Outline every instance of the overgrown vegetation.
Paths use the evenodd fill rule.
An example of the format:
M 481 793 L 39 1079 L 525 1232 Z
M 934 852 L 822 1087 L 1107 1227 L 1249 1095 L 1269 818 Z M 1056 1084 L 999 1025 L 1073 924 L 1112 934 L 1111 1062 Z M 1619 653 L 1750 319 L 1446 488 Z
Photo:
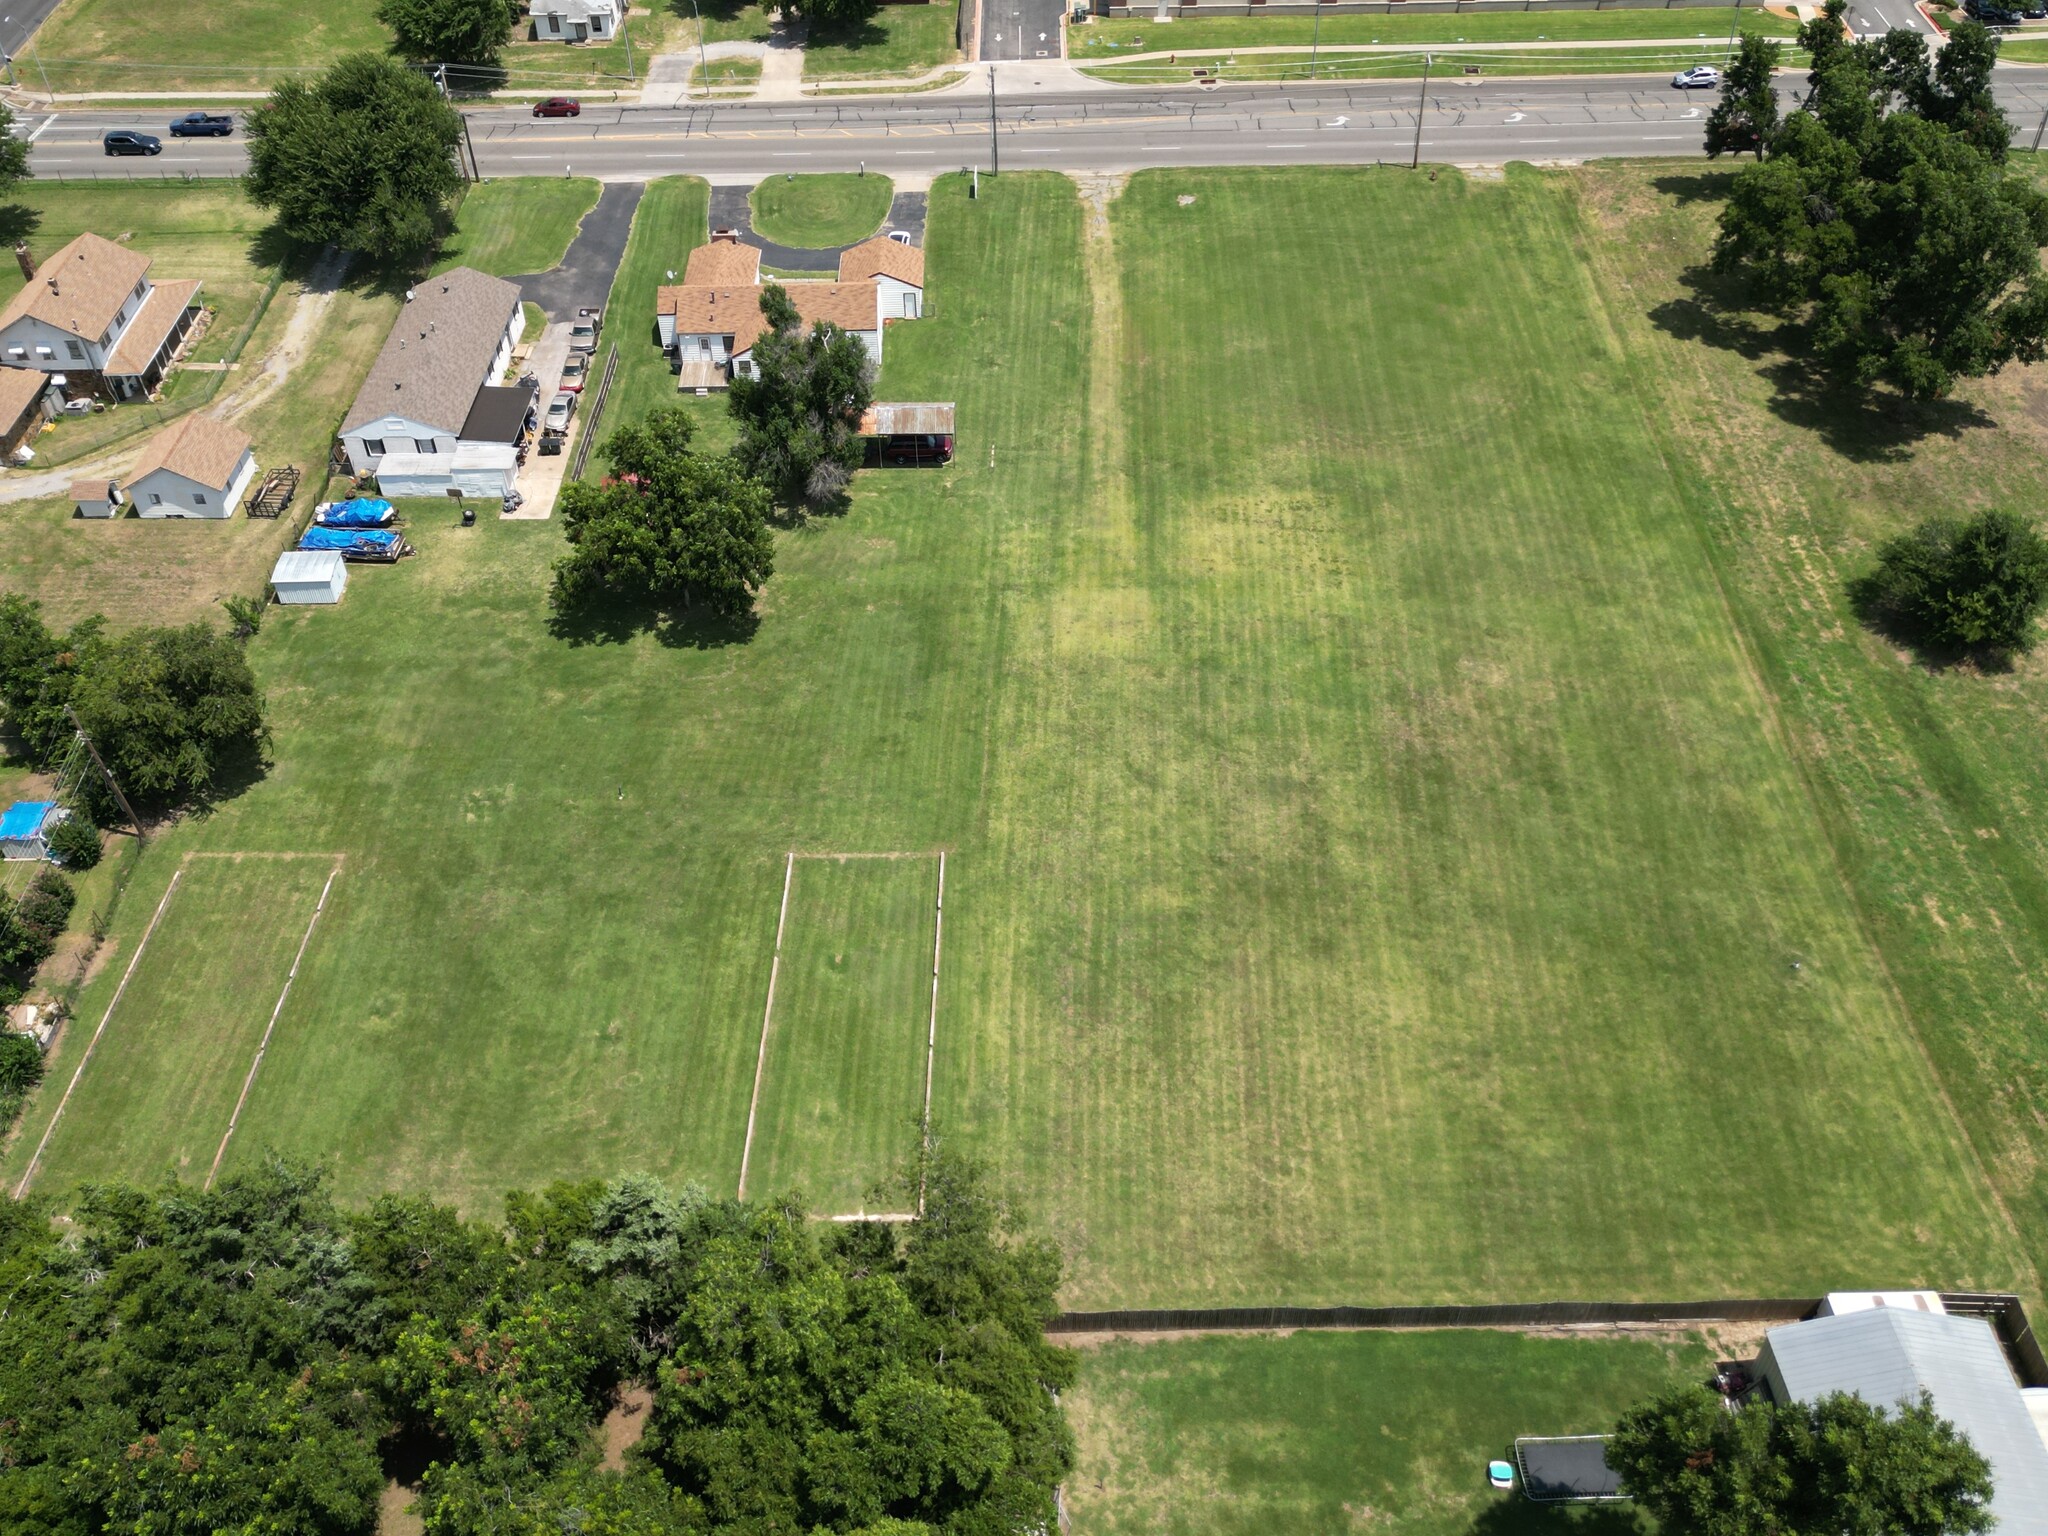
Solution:
M 1799 34 L 1813 61 L 1806 102 L 1767 135 L 1764 160 L 1734 178 L 1714 255 L 1716 268 L 1745 278 L 1757 298 L 1804 323 L 1815 362 L 1840 384 L 1863 388 L 1882 381 L 1917 399 L 1945 396 L 1957 381 L 2048 356 L 2048 287 L 2041 278 L 2040 247 L 2048 241 L 2048 194 L 2002 168 L 2012 132 L 1989 87 L 1998 43 L 1979 22 L 1962 22 L 1932 63 L 1922 35 L 1896 28 L 1880 40 L 1845 41 L 1841 21 L 1847 0 L 1833 0 Z M 1761 106 L 1735 107 L 1709 120 L 1709 149 L 1742 147 L 1739 134 L 1763 126 Z M 1745 42 L 1743 101 L 1765 89 L 1753 77 L 1760 62 Z
M 61 636 L 47 628 L 36 601 L 10 593 L 0 597 L 0 697 L 10 725 L 38 763 L 51 764 L 72 738 L 72 717 L 91 736 L 110 772 L 135 804 L 165 811 L 211 799 L 262 767 L 270 740 L 261 695 L 241 645 L 207 624 L 138 628 L 110 635 L 103 619 L 89 617 Z M 100 812 L 108 811 L 103 783 L 90 777 L 84 791 Z
M 311 82 L 291 78 L 274 88 L 264 109 L 248 115 L 246 132 L 250 164 L 243 183 L 252 201 L 275 212 L 279 228 L 293 241 L 313 246 L 331 243 L 390 267 L 418 263 L 431 256 L 446 227 L 448 208 L 464 181 L 453 155 L 461 138 L 461 120 L 430 79 L 393 59 L 367 53 L 346 56 Z
M 1969 518 L 1936 517 L 1882 545 L 1875 569 L 1851 583 L 1851 596 L 1863 618 L 1887 632 L 1937 654 L 1975 654 L 2001 664 L 2032 647 L 2035 621 L 2048 597 L 2048 542 L 2032 521 L 2005 510 L 1991 509 Z
M 48 833 L 47 842 L 53 856 L 64 868 L 79 872 L 90 870 L 98 864 L 103 853 L 101 832 L 92 819 L 81 810 L 73 813 Z
M 794 1198 L 752 1207 L 634 1176 L 509 1195 L 502 1222 L 483 1224 L 421 1198 L 387 1194 L 357 1212 L 336 1207 L 317 1171 L 273 1160 L 205 1191 L 182 1185 L 85 1187 L 62 1236 L 40 1200 L 0 1207 L 0 1496 L 0 1528 L 49 1532 L 261 1530 L 274 1536 L 367 1536 L 376 1526 L 382 1450 L 427 1461 L 418 1511 L 430 1536 L 589 1531 L 628 1536 L 794 1531 L 966 1536 L 1053 1526 L 1052 1492 L 1073 1459 L 1056 1392 L 1072 1382 L 1072 1357 L 1042 1339 L 1061 1274 L 1058 1250 L 1023 1231 L 981 1166 L 938 1152 L 905 1174 L 926 1191 L 925 1214 L 902 1230 L 864 1223 L 815 1228 Z M 622 1472 L 602 1469 L 596 1429 L 617 1388 L 632 1382 L 652 1390 L 648 1435 Z
M 1911 1533 L 1916 1536 L 1976 1536 L 1993 1528 L 1991 1470 L 1983 1455 L 1922 1399 L 1892 1411 L 1846 1394 L 1782 1404 L 1756 1399 L 1733 1414 L 1716 1394 L 1697 1386 L 1672 1391 L 1621 1416 L 1606 1452 L 1628 1495 L 1655 1517 L 1664 1536 L 1759 1536 L 1780 1532 Z
M 495 67 L 506 43 L 510 41 L 521 14 L 515 0 L 378 0 L 375 16 L 393 31 L 395 50 L 401 57 L 424 64 L 462 64 Z
M 840 506 L 864 452 L 858 428 L 861 415 L 872 401 L 876 366 L 861 339 L 831 322 L 821 321 L 804 331 L 793 301 L 781 285 L 771 282 L 764 287 L 759 304 L 770 326 L 753 344 L 754 372 L 733 377 L 727 404 L 741 431 L 734 457 L 771 487 L 788 507 L 816 512 Z

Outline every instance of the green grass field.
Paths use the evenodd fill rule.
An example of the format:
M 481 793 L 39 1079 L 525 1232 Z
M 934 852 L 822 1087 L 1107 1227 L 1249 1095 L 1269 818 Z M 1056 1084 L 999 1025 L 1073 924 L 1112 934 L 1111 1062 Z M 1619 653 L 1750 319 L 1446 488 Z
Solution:
M 888 213 L 894 188 L 888 177 L 840 173 L 800 175 L 766 179 L 755 187 L 749 198 L 754 229 L 765 238 L 793 247 L 814 248 L 853 244 L 878 232 Z
M 1206 70 L 1209 78 L 1225 82 L 1416 79 L 1426 73 L 1438 80 L 1461 78 L 1467 71 L 1496 76 L 1527 77 L 1573 74 L 1624 75 L 1660 74 L 1701 64 L 1727 65 L 1730 56 L 1723 40 L 1663 46 L 1647 42 L 1639 49 L 1471 50 L 1450 55 L 1347 53 L 1296 51 L 1236 55 L 1183 52 L 1170 65 L 1165 58 L 1083 68 L 1091 78 L 1131 85 L 1191 79 L 1196 69 Z
M 1603 11 L 1508 12 L 1496 15 L 1331 15 L 1321 18 L 1319 37 L 1322 44 L 1410 44 L 1683 38 L 1725 42 L 1736 22 L 1736 10 L 1732 8 L 1622 9 Z M 1306 48 L 1318 34 L 1314 17 L 1182 17 L 1163 23 L 1135 18 L 1102 21 L 1072 29 L 1068 56 L 1083 63 L 1115 58 L 1116 54 L 1297 45 Z M 1740 12 L 1743 31 L 1790 38 L 1797 32 L 1796 21 L 1752 6 Z
M 957 0 L 938 0 L 938 4 L 884 4 L 871 20 L 848 29 L 814 25 L 805 46 L 804 73 L 805 80 L 914 75 L 954 61 L 960 56 L 955 43 Z
M 316 68 L 347 52 L 387 49 L 390 35 L 375 18 L 376 0 L 324 0 L 318 5 L 286 5 L 274 0 L 209 0 L 171 26 L 163 25 L 161 15 L 130 0 L 66 0 L 36 33 L 34 49 L 16 68 L 35 81 L 38 62 L 55 90 L 234 89 L 268 88 L 293 71 Z
M 582 220 L 597 203 L 602 185 L 592 178 L 505 178 L 469 188 L 458 210 L 456 230 L 444 244 L 433 268 L 437 273 L 461 264 L 502 277 L 546 271 L 560 263 Z
M 1065 1400 L 1079 1441 L 1078 1466 L 1065 1491 L 1075 1536 L 1165 1532 L 1178 1536 L 1343 1536 L 1364 1528 L 1397 1536 L 1505 1536 L 1595 1529 L 1613 1536 L 1642 1529 L 1629 1510 L 1548 1510 L 1487 1487 L 1485 1463 L 1510 1454 L 1515 1435 L 1605 1432 L 1624 1408 L 1680 1381 L 1705 1379 L 1714 1354 L 1699 1340 L 1540 1339 L 1495 1332 L 1442 1331 L 1413 1333 L 1298 1333 L 1283 1337 L 1201 1337 L 1154 1343 L 1119 1341 L 1083 1351 L 1079 1382 Z
M 748 1190 L 803 1189 L 813 1209 L 828 1214 L 856 1211 L 870 1187 L 895 1170 L 916 1134 L 922 1107 L 931 996 L 936 858 L 797 859 L 766 1055 Z
M 709 90 L 712 94 L 748 95 L 759 85 L 762 69 L 761 60 L 742 58 L 710 60 L 708 76 L 700 65 L 692 65 L 689 88 L 693 91 Z
M 934 1105 L 941 1127 L 996 1159 L 1071 1254 L 1073 1305 L 1806 1293 L 1840 1283 L 2038 1286 L 2039 894 L 2039 680 L 1926 677 L 1841 625 L 1839 583 L 1875 538 L 1931 505 L 2047 491 L 2028 378 L 1934 413 L 1915 440 L 1773 395 L 1762 349 L 1692 316 L 1676 277 L 1704 251 L 1711 179 L 1689 164 L 1468 178 L 1322 169 L 1144 173 L 1103 209 L 1054 176 L 937 184 L 928 247 L 939 317 L 891 329 L 881 396 L 958 402 L 961 457 L 946 471 L 863 475 L 850 513 L 784 532 L 757 629 L 551 630 L 543 595 L 557 528 L 416 518 L 417 561 L 357 573 L 339 610 L 276 614 L 250 651 L 271 695 L 278 767 L 260 787 L 162 838 L 123 908 L 116 958 L 184 850 L 336 850 L 350 859 L 230 1157 L 272 1144 L 329 1157 L 347 1194 L 422 1186 L 487 1211 L 506 1187 L 635 1167 L 732 1189 L 745 1130 L 786 849 L 948 849 L 946 949 Z M 612 305 L 628 315 L 703 221 L 699 184 L 651 187 Z M 651 363 L 622 346 L 620 411 L 674 397 Z M 83 1146 L 110 1113 L 88 1095 L 67 1113 Z M 847 1080 L 828 1055 L 796 1081 Z
M 152 1177 L 170 1169 L 196 1183 L 207 1175 L 333 862 L 319 857 L 190 860 L 74 1095 L 74 1108 L 94 1110 L 61 1120 L 44 1156 L 79 1178 Z M 107 1005 L 103 1000 L 89 1015 L 80 1014 L 84 1034 L 98 1027 Z M 52 1084 L 60 1094 L 69 1081 L 69 1072 Z M 145 927 L 155 907 L 135 915 Z

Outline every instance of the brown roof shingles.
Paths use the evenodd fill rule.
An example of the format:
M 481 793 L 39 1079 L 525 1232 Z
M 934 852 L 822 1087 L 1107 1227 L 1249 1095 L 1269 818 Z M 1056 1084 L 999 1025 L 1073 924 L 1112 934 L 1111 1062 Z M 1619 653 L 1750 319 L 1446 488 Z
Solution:
M 65 331 L 96 341 L 112 325 L 123 303 L 147 274 L 152 259 L 88 231 L 67 244 L 38 268 L 36 278 L 25 285 L 0 312 L 0 330 L 29 315 Z
M 343 434 L 390 414 L 457 436 L 480 388 L 496 381 L 487 377 L 500 340 L 521 302 L 518 286 L 467 267 L 458 267 L 416 285 L 344 421 Z
M 657 314 L 674 315 L 676 335 L 731 335 L 731 352 L 745 353 L 767 327 L 760 308 L 761 287 L 694 285 L 664 286 L 657 291 Z M 879 294 L 874 282 L 838 283 L 792 281 L 783 285 L 805 327 L 824 320 L 850 331 L 875 331 L 878 327 Z
M 196 279 L 154 284 L 146 301 L 131 321 L 108 359 L 104 372 L 118 376 L 138 376 L 144 373 L 183 312 L 202 285 Z
M 695 248 L 689 253 L 683 280 L 685 285 L 704 285 L 734 287 L 751 286 L 759 282 L 760 253 L 755 247 L 728 241 L 719 241 Z
M 922 289 L 924 285 L 924 253 L 921 248 L 900 243 L 885 236 L 878 236 L 842 251 L 839 264 L 839 276 L 842 283 L 886 276 Z
M 0 431 L 8 430 L 15 426 L 37 401 L 49 384 L 49 375 L 39 370 L 14 367 L 0 367 Z
M 251 446 L 251 437 L 217 418 L 195 413 L 181 418 L 149 440 L 129 477 L 131 484 L 162 468 L 209 488 L 225 491 L 241 459 Z

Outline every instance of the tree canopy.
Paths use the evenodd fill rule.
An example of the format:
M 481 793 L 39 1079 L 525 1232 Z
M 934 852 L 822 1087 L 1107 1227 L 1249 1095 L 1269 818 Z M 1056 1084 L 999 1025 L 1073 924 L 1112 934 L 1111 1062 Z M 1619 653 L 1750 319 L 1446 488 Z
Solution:
M 1851 585 L 1851 597 L 1865 618 L 1911 641 L 1940 650 L 1983 653 L 1998 659 L 2032 648 L 2034 622 L 2048 598 L 2048 541 L 2033 522 L 2009 511 L 1992 509 L 1966 519 L 1935 517 L 1880 547 L 1877 568 Z
M 16 120 L 11 110 L 0 103 L 0 193 L 4 193 L 29 175 L 30 146 L 27 135 L 16 131 Z
M 611 601 L 687 609 L 699 604 L 725 618 L 749 614 L 755 594 L 773 572 L 773 545 L 766 519 L 772 502 L 768 490 L 731 457 L 693 452 L 694 423 L 683 409 L 671 405 L 614 431 L 601 452 L 611 473 L 600 486 L 578 481 L 565 487 L 557 510 L 571 549 L 555 566 L 551 600 L 559 612 Z
M 263 697 L 240 645 L 206 624 L 140 628 L 111 637 L 98 617 L 85 621 L 61 637 L 48 630 L 35 601 L 11 594 L 0 597 L 0 700 L 13 727 L 35 759 L 49 765 L 71 738 L 69 707 L 132 802 L 164 810 L 213 798 L 239 774 L 259 767 L 270 743 Z M 97 797 L 103 789 L 96 777 L 86 780 L 86 793 Z
M 1843 1393 L 1809 1403 L 1753 1402 L 1731 1415 L 1714 1393 L 1684 1387 L 1625 1413 L 1606 1447 L 1607 1462 L 1618 1472 L 1624 1490 L 1655 1517 L 1664 1536 L 1779 1536 L 1783 1533 L 1826 1532 L 1833 1536 L 1974 1536 L 1992 1529 L 1990 1468 L 1982 1455 L 1923 1399 L 1890 1412 Z
M 1764 147 L 1778 127 L 1780 112 L 1773 76 L 1782 56 L 1781 44 L 1757 34 L 1743 33 L 1738 53 L 1725 74 L 1720 98 L 1705 124 L 1705 150 L 1711 159 L 1725 153 L 1753 152 L 1761 159 Z
M 785 0 L 784 13 L 797 16 L 819 28 L 835 32 L 853 31 L 872 19 L 880 9 L 880 0 Z
M 1072 1356 L 1042 1339 L 1060 1272 L 1057 1252 L 1020 1232 L 979 1166 L 937 1153 L 927 1170 L 925 1213 L 900 1233 L 882 1224 L 812 1225 L 798 1196 L 750 1206 L 641 1178 L 559 1185 L 509 1197 L 502 1223 L 475 1223 L 426 1200 L 387 1194 L 359 1212 L 337 1208 L 316 1171 L 272 1160 L 206 1190 L 87 1186 L 61 1236 L 39 1200 L 0 1207 L 0 1530 L 78 1535 L 114 1528 L 186 1536 L 234 1530 L 277 1536 L 371 1536 L 386 1474 L 379 1450 L 414 1447 L 427 1463 L 418 1508 L 429 1536 L 686 1536 L 783 1531 L 940 1536 L 1053 1528 L 1052 1490 L 1072 1464 L 1072 1444 L 1054 1393 L 1072 1381 Z M 646 1435 L 621 1472 L 602 1468 L 597 1425 L 624 1382 L 652 1390 Z
M 1845 41 L 1839 23 L 1844 0 L 1831 0 L 1825 14 L 1802 29 L 1800 41 L 1813 55 L 1806 102 L 1768 134 L 1763 162 L 1736 173 L 1713 256 L 1716 268 L 1745 277 L 1758 299 L 1805 324 L 1816 362 L 1839 382 L 1861 387 L 1885 381 L 1914 398 L 1948 394 L 1956 380 L 2048 356 L 2048 287 L 2043 283 L 2038 250 L 2048 239 L 2048 196 L 2002 169 L 2010 128 L 1989 94 L 1997 41 L 1977 22 L 1961 22 L 1938 60 L 1931 63 L 1920 35 L 1899 28 L 1880 40 Z M 1740 131 L 1741 114 L 1731 109 L 1726 130 Z
M 341 59 L 314 81 L 285 80 L 247 121 L 249 168 L 243 180 L 251 201 L 276 212 L 280 228 L 294 240 L 309 244 L 332 244 L 394 267 L 423 260 L 441 238 L 451 200 L 464 181 L 454 154 L 461 137 L 460 117 L 425 76 L 392 59 L 359 53 Z
M 495 66 L 504 45 L 510 40 L 521 14 L 516 0 L 379 0 L 375 13 L 378 20 L 393 30 L 397 53 L 416 62 Z
M 874 364 L 862 340 L 831 322 L 819 321 L 806 333 L 786 289 L 769 282 L 759 303 L 770 327 L 754 343 L 755 376 L 737 375 L 730 384 L 729 409 L 741 429 L 735 457 L 774 489 L 786 506 L 817 511 L 839 504 L 864 451 L 858 432 L 860 417 L 873 400 Z

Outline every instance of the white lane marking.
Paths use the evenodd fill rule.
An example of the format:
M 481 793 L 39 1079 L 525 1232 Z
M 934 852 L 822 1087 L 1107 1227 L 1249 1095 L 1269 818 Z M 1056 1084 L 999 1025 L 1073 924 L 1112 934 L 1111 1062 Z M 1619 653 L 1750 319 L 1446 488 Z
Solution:
M 1892 25 L 1884 15 L 1883 12 L 1873 5 L 1870 7 L 1871 11 L 1886 30 L 1890 30 Z
M 1541 139 L 1523 139 L 1515 141 L 1520 144 L 1540 144 L 1557 143 L 1561 142 L 1561 138 L 1545 138 Z
M 1691 135 L 1643 135 L 1642 137 L 1645 141 L 1658 140 L 1681 140 L 1690 139 Z
M 46 131 L 58 121 L 58 114 L 52 113 L 29 135 L 28 142 L 34 144 L 42 135 Z
M 771 158 L 805 158 L 814 157 L 815 152 L 771 152 Z
M 1274 143 L 1265 147 L 1278 150 L 1287 149 L 1303 149 L 1309 146 L 1305 143 Z

